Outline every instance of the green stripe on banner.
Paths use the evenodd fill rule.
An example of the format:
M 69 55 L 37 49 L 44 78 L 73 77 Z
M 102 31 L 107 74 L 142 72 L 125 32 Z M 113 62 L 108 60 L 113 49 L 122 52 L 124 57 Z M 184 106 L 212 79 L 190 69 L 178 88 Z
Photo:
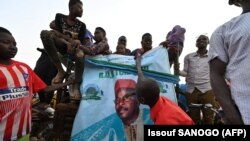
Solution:
M 137 71 L 135 66 L 122 64 L 99 60 L 91 59 L 90 60 L 89 58 L 84 61 L 86 62 L 93 65 L 101 67 L 105 67 L 115 69 L 117 69 L 129 72 L 135 74 L 137 74 Z M 177 75 L 173 75 L 171 74 L 165 73 L 149 70 L 142 69 L 142 72 L 143 70 L 145 76 L 148 76 L 153 77 L 157 79 L 172 83 L 177 84 L 180 80 L 178 76 Z

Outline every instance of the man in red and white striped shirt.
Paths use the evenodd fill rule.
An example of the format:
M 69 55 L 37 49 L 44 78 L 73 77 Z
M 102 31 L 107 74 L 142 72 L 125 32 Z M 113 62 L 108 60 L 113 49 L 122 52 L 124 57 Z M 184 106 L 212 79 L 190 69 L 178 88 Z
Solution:
M 71 81 L 53 86 L 47 86 L 32 70 L 27 64 L 10 59 L 16 56 L 17 50 L 16 43 L 14 38 L 10 32 L 6 29 L 0 26 L 0 141 L 7 141 L 19 139 L 23 137 L 28 135 L 31 129 L 31 106 L 32 94 L 38 92 L 42 90 L 46 92 L 61 88 L 71 83 Z M 26 139 L 29 140 L 29 138 Z

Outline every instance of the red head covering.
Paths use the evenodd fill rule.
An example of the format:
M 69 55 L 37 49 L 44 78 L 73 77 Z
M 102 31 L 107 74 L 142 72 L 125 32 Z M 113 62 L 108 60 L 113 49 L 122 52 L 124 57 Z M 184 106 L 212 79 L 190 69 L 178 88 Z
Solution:
M 114 87 L 115 91 L 115 95 L 116 94 L 118 93 L 120 89 L 124 88 L 128 88 L 132 89 L 136 87 L 136 82 L 134 80 L 130 79 L 120 79 L 118 80 L 117 80 L 115 84 L 115 89 Z

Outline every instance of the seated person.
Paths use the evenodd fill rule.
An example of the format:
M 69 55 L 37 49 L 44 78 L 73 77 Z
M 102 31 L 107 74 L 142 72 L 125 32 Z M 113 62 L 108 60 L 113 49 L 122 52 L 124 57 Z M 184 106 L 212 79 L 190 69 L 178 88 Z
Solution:
M 83 51 L 84 54 L 88 55 L 93 56 L 101 54 L 106 55 L 110 54 L 109 45 L 107 41 L 106 35 L 106 31 L 101 27 L 97 27 L 95 30 L 94 34 L 94 38 L 96 42 L 90 47 L 89 47 L 82 45 L 79 46 L 79 49 Z
M 86 34 L 86 26 L 84 23 L 77 19 L 77 17 L 81 17 L 83 12 L 82 7 L 82 2 L 79 0 L 70 0 L 69 3 L 69 15 L 65 15 L 61 14 L 60 13 L 56 14 L 55 20 L 51 22 L 50 26 L 53 30 L 50 31 L 44 30 L 41 33 L 41 39 L 45 49 L 46 50 L 48 55 L 56 67 L 58 71 L 58 72 L 54 78 L 53 77 L 52 83 L 54 84 L 63 82 L 64 78 L 66 75 L 66 73 L 63 68 L 60 60 L 58 56 L 57 52 L 59 52 L 64 55 L 70 56 L 70 58 L 74 60 L 76 65 L 75 69 L 76 81 L 78 86 L 74 89 L 74 99 L 79 99 L 80 93 L 79 87 L 82 80 L 83 64 L 83 60 L 81 57 L 77 57 L 76 54 L 76 48 L 83 42 L 85 34 Z

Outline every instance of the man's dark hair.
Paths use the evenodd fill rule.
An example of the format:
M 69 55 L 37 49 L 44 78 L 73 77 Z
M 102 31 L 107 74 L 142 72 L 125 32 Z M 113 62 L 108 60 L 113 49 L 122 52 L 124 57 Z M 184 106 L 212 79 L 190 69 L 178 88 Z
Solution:
M 147 36 L 151 36 L 151 37 L 153 36 L 149 33 L 146 33 L 142 35 L 142 41 L 143 39 L 143 38 Z
M 83 4 L 82 1 L 78 0 L 70 0 L 68 5 L 69 7 L 69 8 L 74 5 L 78 3 Z
M 106 31 L 101 27 L 96 27 L 96 30 L 101 30 L 104 34 L 105 37 L 106 35 Z
M 123 40 L 127 41 L 126 37 L 123 35 L 119 37 L 118 40 L 118 41 Z
M 229 5 L 233 5 L 240 6 L 239 3 L 240 2 L 249 2 L 249 0 L 230 0 L 228 1 Z
M 8 34 L 12 35 L 12 33 L 10 31 L 3 27 L 0 27 L 0 32 L 4 33 L 8 33 Z
M 206 38 L 209 44 L 209 37 L 206 35 L 203 34 L 199 35 L 199 36 L 196 41 L 198 41 L 198 40 L 201 36 Z

